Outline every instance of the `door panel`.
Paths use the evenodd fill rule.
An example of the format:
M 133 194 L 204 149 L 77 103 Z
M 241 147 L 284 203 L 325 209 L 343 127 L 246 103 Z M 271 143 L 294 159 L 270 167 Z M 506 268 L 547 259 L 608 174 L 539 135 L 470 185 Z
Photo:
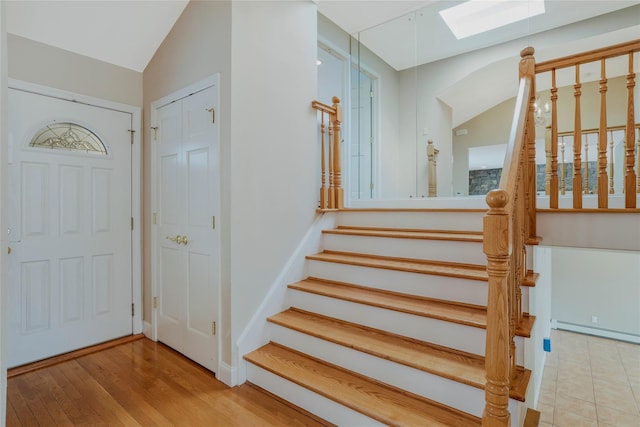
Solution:
M 130 140 L 131 114 L 68 101 L 10 88 L 9 95 L 9 236 L 8 298 L 9 302 L 7 360 L 10 367 L 30 362 L 127 335 L 132 334 L 131 217 L 131 145 Z M 107 152 L 97 154 L 76 145 L 46 148 L 29 145 L 34 135 L 51 125 L 58 126 L 68 122 L 77 123 L 98 135 L 105 144 Z M 51 131 L 58 143 L 83 143 L 70 125 L 67 130 Z
M 213 121 L 212 109 L 217 106 L 217 88 L 211 87 L 157 109 L 158 139 L 156 164 L 158 172 L 157 188 L 158 224 L 156 231 L 157 252 L 159 256 L 156 267 L 160 300 L 158 314 L 158 339 L 184 354 L 212 371 L 217 370 L 218 348 L 214 327 L 218 314 L 219 260 L 219 234 L 214 227 L 218 204 L 217 178 L 218 174 L 217 155 L 218 145 L 217 126 Z

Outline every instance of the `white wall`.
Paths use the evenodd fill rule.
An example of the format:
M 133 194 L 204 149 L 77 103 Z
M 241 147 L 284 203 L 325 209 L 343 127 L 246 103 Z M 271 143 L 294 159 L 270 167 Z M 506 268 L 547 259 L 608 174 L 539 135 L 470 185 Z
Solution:
M 10 78 L 21 80 L 124 104 L 135 106 L 142 106 L 142 73 L 121 67 L 11 34 L 8 34 L 8 74 Z
M 552 318 L 557 321 L 591 328 L 631 335 L 640 338 L 640 251 L 625 251 L 553 247 L 552 252 L 552 275 L 553 281 L 551 310 Z M 597 317 L 598 323 L 592 323 L 592 315 Z
M 317 192 L 315 186 L 316 140 L 316 114 L 309 104 L 316 97 L 317 75 L 316 55 L 317 49 L 317 9 L 313 2 L 236 2 L 232 2 L 231 61 L 231 155 L 230 159 L 231 183 L 230 189 L 231 219 L 230 265 L 231 277 L 231 340 L 235 343 L 288 259 L 314 220 L 317 203 Z
M 7 44 L 5 2 L 0 2 L 0 194 L 7 195 L 7 181 L 6 154 L 7 140 L 7 84 Z M 0 425 L 4 425 L 6 420 L 7 384 L 6 347 L 6 330 L 4 318 L 7 305 L 6 299 L 7 273 L 7 246 L 6 233 L 0 233 Z M 0 230 L 5 230 L 7 216 L 6 203 L 1 203 L 0 208 Z

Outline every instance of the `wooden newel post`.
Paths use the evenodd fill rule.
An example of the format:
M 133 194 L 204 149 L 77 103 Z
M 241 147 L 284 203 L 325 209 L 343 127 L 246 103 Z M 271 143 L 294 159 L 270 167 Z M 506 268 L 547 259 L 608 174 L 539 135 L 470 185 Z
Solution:
M 335 109 L 335 115 L 333 118 L 333 132 L 334 130 L 333 139 L 333 164 L 335 184 L 335 201 L 334 206 L 336 209 L 340 209 L 344 208 L 344 192 L 342 187 L 341 166 L 341 152 L 340 148 L 341 138 L 341 123 L 343 119 L 342 109 L 340 105 L 340 99 L 336 96 L 332 97 L 333 106 Z
M 509 260 L 511 249 L 510 245 L 511 239 L 509 227 L 509 216 L 505 208 L 508 202 L 509 197 L 507 192 L 499 189 L 488 193 L 486 199 L 490 209 L 483 219 L 484 231 L 484 240 L 483 249 L 488 261 L 487 268 L 489 279 L 486 340 L 486 369 L 485 408 L 482 422 L 482 426 L 510 426 L 510 414 L 508 410 L 510 379 L 510 359 L 509 350 L 510 346 L 509 313 Z

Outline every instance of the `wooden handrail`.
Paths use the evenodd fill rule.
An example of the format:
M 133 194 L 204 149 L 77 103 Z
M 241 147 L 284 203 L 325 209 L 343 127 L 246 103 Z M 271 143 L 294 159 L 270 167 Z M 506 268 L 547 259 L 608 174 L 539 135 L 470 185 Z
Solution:
M 572 67 L 578 64 L 583 64 L 609 58 L 616 57 L 633 52 L 640 51 L 640 39 L 639 39 L 611 46 L 593 50 L 556 59 L 537 63 L 535 65 L 535 72 L 538 74 L 556 69 Z
M 330 106 L 315 100 L 311 102 L 311 106 L 320 113 L 321 151 L 321 184 L 319 200 L 319 210 L 325 210 L 342 209 L 344 206 L 344 192 L 342 186 L 341 159 L 341 150 L 340 146 L 341 140 L 342 109 L 340 105 L 340 99 L 335 96 L 332 99 L 333 105 Z M 327 174 L 329 183 L 327 188 Z
M 485 365 L 486 369 L 485 408 L 482 422 L 483 426 L 510 426 L 510 414 L 508 410 L 510 383 L 515 371 L 515 330 L 522 317 L 520 285 L 527 270 L 525 263 L 525 244 L 531 232 L 531 220 L 535 224 L 535 157 L 532 165 L 531 153 L 535 154 L 534 147 L 534 108 L 535 96 L 533 48 L 526 48 L 521 52 L 519 89 L 499 188 L 488 193 L 486 199 L 489 209 L 483 220 L 484 241 L 483 250 L 487 257 L 488 293 Z

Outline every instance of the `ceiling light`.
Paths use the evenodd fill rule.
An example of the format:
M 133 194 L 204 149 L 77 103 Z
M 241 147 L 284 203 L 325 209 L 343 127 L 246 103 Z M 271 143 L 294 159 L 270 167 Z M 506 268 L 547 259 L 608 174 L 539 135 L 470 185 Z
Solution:
M 488 31 L 541 14 L 545 13 L 544 0 L 469 0 L 461 4 L 439 11 L 441 16 L 457 39 L 461 39 Z
M 318 66 L 322 64 L 322 60 L 318 59 L 316 61 L 316 65 L 318 65 Z

